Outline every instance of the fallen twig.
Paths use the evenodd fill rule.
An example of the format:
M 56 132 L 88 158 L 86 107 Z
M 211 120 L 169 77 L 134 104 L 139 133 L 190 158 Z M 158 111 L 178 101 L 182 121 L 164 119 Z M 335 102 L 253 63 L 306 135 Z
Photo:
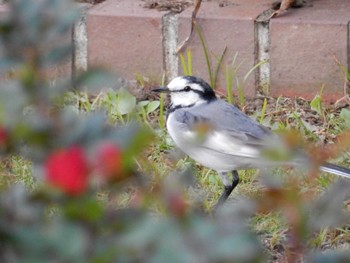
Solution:
M 270 19 L 274 17 L 278 16 L 284 13 L 294 4 L 295 0 L 282 0 L 280 6 L 278 10 L 274 11 L 268 19 Z
M 177 54 L 183 50 L 185 46 L 187 46 L 193 34 L 196 22 L 196 17 L 200 7 L 202 0 L 196 0 L 194 9 L 192 13 L 191 24 L 191 28 L 189 36 L 178 46 L 176 50 L 176 54 Z

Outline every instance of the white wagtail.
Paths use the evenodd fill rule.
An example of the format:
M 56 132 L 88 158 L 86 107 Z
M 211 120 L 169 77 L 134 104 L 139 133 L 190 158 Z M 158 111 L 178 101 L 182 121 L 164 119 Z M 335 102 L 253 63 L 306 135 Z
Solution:
M 268 160 L 264 154 L 265 150 L 271 148 L 271 143 L 275 145 L 282 139 L 265 127 L 260 125 L 242 112 L 236 107 L 222 100 L 217 98 L 212 88 L 203 80 L 199 78 L 191 76 L 180 76 L 172 80 L 167 86 L 154 89 L 155 92 L 165 92 L 170 94 L 171 104 L 167 114 L 167 130 L 177 146 L 184 152 L 197 162 L 206 167 L 216 170 L 221 177 L 224 185 L 224 191 L 219 200 L 216 207 L 222 204 L 229 196 L 239 182 L 239 178 L 237 170 L 255 168 L 261 168 L 283 164 L 279 161 Z M 328 163 L 324 163 L 320 168 L 323 171 L 350 178 L 350 169 Z M 303 157 L 284 163 L 299 166 L 307 163 L 307 158 L 305 154 Z M 232 173 L 232 180 L 229 179 L 229 173 Z

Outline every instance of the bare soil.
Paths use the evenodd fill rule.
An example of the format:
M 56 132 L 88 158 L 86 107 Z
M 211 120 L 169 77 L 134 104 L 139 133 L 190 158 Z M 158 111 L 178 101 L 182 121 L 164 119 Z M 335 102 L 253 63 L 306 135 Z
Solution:
M 156 9 L 160 11 L 170 11 L 178 13 L 181 12 L 188 7 L 192 5 L 193 5 L 193 0 L 142 0 L 140 1 L 144 2 L 144 7 L 147 8 L 152 9 Z
M 140 0 L 140 2 L 143 2 L 143 7 L 146 8 L 152 9 L 156 9 L 160 11 L 170 11 L 178 13 L 191 6 L 193 6 L 194 2 L 194 0 Z M 213 2 L 217 2 L 219 6 L 223 7 L 226 6 L 233 5 L 237 5 L 236 0 L 203 0 L 203 2 L 208 1 Z M 78 2 L 93 4 L 98 4 L 103 2 L 106 0 L 75 0 Z
M 181 12 L 188 7 L 193 5 L 194 4 L 194 0 L 140 0 L 145 3 L 144 6 L 145 8 L 156 9 L 160 11 L 164 11 Z M 236 0 L 203 0 L 203 2 L 207 1 L 208 2 L 217 2 L 220 7 L 222 7 L 232 5 L 237 5 Z

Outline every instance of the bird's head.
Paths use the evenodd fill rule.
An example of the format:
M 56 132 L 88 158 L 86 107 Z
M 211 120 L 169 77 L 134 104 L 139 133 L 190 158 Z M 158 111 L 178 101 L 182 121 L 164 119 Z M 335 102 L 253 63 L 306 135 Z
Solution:
M 170 94 L 171 102 L 173 107 L 188 107 L 211 101 L 216 99 L 216 96 L 212 88 L 203 79 L 192 76 L 180 76 L 175 78 L 165 87 L 161 87 L 153 90 L 153 91 L 158 92 L 165 92 Z

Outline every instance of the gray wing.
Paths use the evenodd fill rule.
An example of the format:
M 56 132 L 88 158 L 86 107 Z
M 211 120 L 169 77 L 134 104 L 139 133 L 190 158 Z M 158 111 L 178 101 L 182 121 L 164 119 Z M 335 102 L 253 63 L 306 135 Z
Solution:
M 193 108 L 184 110 L 179 110 L 174 116 L 177 122 L 181 123 L 188 136 L 188 143 L 195 143 L 199 147 L 210 148 L 211 150 L 234 155 L 238 155 L 246 157 L 254 157 L 259 155 L 262 148 L 270 143 L 264 139 L 274 136 L 269 130 L 251 119 L 243 113 L 237 108 L 223 101 L 219 100 Z
M 252 139 L 259 140 L 263 140 L 267 137 L 274 136 L 274 134 L 267 128 L 259 124 L 246 115 L 242 112 L 236 107 L 222 100 L 218 100 L 208 104 L 204 104 L 198 107 L 187 110 L 193 117 L 195 122 L 195 118 L 196 119 L 209 122 L 214 126 L 216 130 L 224 131 L 234 136 L 239 134 L 244 135 Z

